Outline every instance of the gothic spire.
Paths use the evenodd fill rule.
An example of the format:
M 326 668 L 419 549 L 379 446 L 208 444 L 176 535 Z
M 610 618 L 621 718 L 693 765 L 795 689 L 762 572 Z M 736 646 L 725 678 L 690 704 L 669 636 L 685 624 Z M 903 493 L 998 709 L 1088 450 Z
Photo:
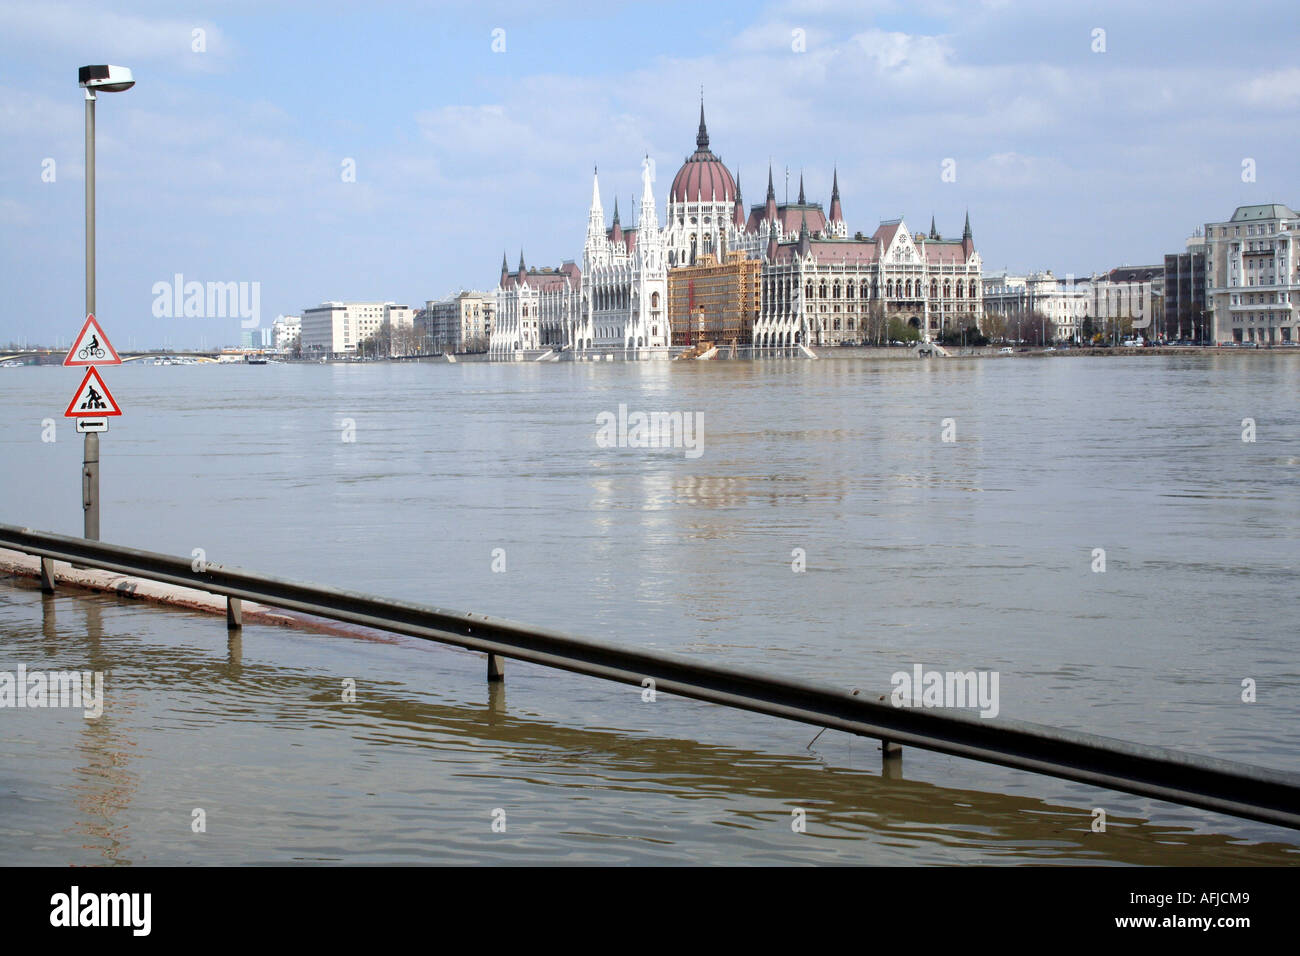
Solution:
M 617 196 L 615 196 L 615 202 L 613 214 L 613 224 L 618 226 L 619 222 L 619 209 Z
M 830 207 L 830 222 L 841 222 L 843 218 L 838 185 L 837 167 L 833 174 L 833 182 L 832 195 Z
M 525 274 L 526 270 L 523 252 L 521 248 L 518 270 L 519 274 Z
M 930 238 L 935 239 L 939 238 L 937 231 L 935 219 L 932 213 L 932 218 L 930 232 Z
M 769 161 L 769 173 L 766 200 L 775 200 L 775 196 L 771 164 Z
M 798 199 L 798 204 L 802 206 L 806 204 L 803 175 L 801 170 L 800 177 L 800 183 Z
M 593 192 L 591 208 L 591 212 L 602 211 L 600 196 L 598 178 L 598 169 L 594 165 L 593 170 Z M 602 212 L 602 221 L 603 219 L 603 210 Z
M 699 127 L 697 135 L 697 149 L 700 151 L 707 151 L 709 147 L 709 138 L 706 126 L 703 101 L 703 97 L 701 94 L 700 116 Z
M 963 233 L 963 239 L 971 239 L 972 235 L 969 217 L 969 212 L 967 209 L 965 219 L 965 223 Z

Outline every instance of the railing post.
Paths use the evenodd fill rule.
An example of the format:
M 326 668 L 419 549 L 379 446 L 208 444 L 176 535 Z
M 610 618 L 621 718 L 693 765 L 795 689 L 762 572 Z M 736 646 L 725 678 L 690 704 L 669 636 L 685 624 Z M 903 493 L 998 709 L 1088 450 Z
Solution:
M 504 680 L 504 657 L 493 653 L 488 653 L 487 666 L 487 680 L 490 682 L 499 682 Z
M 881 738 L 880 742 L 881 746 L 882 759 L 887 761 L 900 759 L 902 754 L 902 746 L 898 742 L 884 738 Z
M 49 594 L 54 593 L 55 589 L 54 562 L 52 558 L 42 557 L 40 560 L 40 584 L 42 592 Z
M 242 603 L 241 599 L 233 597 L 227 597 L 227 604 L 226 608 L 227 624 L 228 630 L 237 630 L 242 628 Z

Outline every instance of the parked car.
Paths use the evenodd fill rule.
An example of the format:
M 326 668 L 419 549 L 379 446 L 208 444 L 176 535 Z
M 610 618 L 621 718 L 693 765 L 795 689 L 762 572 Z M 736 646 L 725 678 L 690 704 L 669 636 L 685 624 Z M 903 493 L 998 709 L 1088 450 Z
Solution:
M 999 354 L 1005 354 L 1009 355 L 1014 353 L 1014 349 L 1010 346 L 1006 346 L 999 349 Z

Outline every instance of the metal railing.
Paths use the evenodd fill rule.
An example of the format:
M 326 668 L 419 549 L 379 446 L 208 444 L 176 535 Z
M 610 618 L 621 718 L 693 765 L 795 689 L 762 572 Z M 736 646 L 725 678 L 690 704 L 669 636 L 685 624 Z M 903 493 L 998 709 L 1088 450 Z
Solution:
M 227 597 L 228 626 L 240 627 L 242 599 L 487 653 L 489 680 L 503 677 L 502 658 L 509 658 L 773 716 L 881 740 L 886 746 L 907 745 L 1292 828 L 1300 829 L 1300 775 L 1020 721 L 983 718 L 958 711 L 902 708 L 840 689 L 629 648 L 493 618 L 282 579 L 212 563 L 196 570 L 190 559 L 0 524 L 0 546 L 42 558 L 42 586 L 54 589 L 54 560 L 201 590 Z

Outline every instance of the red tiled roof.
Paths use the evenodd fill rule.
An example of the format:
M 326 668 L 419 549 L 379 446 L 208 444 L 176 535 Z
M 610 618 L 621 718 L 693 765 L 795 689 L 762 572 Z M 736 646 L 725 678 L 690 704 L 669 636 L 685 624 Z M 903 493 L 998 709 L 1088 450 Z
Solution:
M 934 240 L 926 240 L 917 244 L 923 249 L 926 260 L 931 263 L 963 263 L 967 257 L 962 241 Z
M 785 234 L 797 234 L 801 228 L 806 214 L 809 234 L 813 235 L 826 228 L 826 219 L 820 205 L 812 204 L 800 205 L 796 204 L 778 205 L 778 217 L 781 222 Z
M 734 202 L 736 195 L 736 188 L 734 179 L 723 163 L 708 150 L 697 152 L 687 159 L 674 178 L 669 195 L 669 202 L 719 201 Z
M 571 289 L 577 290 L 580 286 L 581 276 L 580 268 L 574 263 L 566 262 L 557 270 L 543 271 L 535 268 L 529 269 L 524 278 L 530 288 L 535 291 L 544 292 L 563 291 L 566 285 L 566 279 Z M 501 284 L 501 288 L 518 288 L 521 284 L 521 275 L 517 271 L 508 275 Z
M 810 252 L 818 263 L 832 265 L 870 265 L 878 259 L 882 246 L 873 240 L 866 240 L 814 240 L 810 242 Z M 789 261 L 797 253 L 797 243 L 789 242 L 780 244 L 776 253 L 776 261 L 780 262 Z
M 783 236 L 797 236 L 800 230 L 806 213 L 809 232 L 813 236 L 827 227 L 827 219 L 819 204 L 782 204 L 777 206 L 777 219 L 782 224 Z M 757 232 L 761 224 L 768 216 L 765 205 L 752 206 L 745 228 L 747 232 Z
M 901 225 L 901 220 L 889 223 L 881 224 L 872 237 L 881 243 L 881 248 L 886 248 L 893 240 Z

